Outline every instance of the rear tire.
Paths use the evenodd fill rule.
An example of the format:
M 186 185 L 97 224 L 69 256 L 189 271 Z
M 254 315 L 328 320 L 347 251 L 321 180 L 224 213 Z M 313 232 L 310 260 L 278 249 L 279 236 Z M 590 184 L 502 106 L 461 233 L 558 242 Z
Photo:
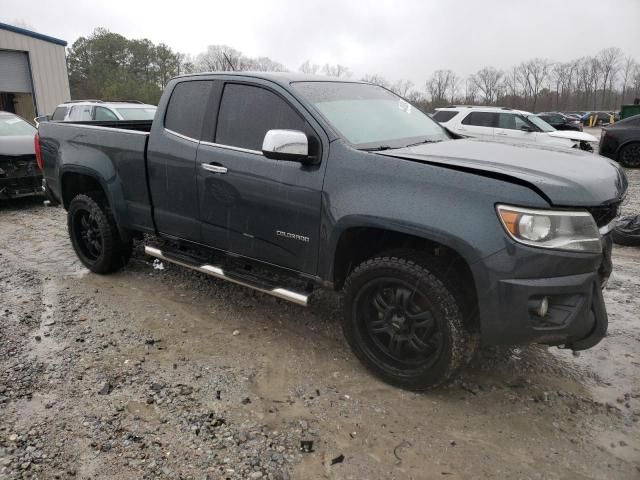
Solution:
M 467 330 L 463 322 L 463 305 L 457 300 L 458 296 L 442 277 L 431 258 L 414 250 L 401 253 L 392 253 L 367 260 L 355 268 L 345 282 L 343 301 L 343 332 L 354 353 L 370 371 L 392 385 L 415 391 L 421 391 L 437 387 L 448 380 L 472 358 L 477 338 Z
M 621 165 L 627 168 L 640 168 L 640 143 L 633 143 L 623 147 L 618 154 L 618 160 Z
M 125 266 L 129 261 L 132 251 L 132 243 L 122 241 L 119 234 L 116 223 L 106 201 L 97 193 L 76 195 L 70 203 L 67 215 L 68 232 L 75 251 L 81 262 L 92 272 L 103 274 L 115 271 Z

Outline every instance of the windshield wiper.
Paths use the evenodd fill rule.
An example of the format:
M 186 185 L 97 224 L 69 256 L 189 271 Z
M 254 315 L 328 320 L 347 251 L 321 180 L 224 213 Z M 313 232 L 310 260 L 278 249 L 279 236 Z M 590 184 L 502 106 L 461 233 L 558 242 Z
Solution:
M 410 144 L 406 145 L 404 148 L 415 146 L 422 144 L 431 143 L 436 143 L 442 140 L 433 140 L 425 139 L 425 140 Z
M 357 150 L 366 151 L 380 151 L 392 149 L 393 148 L 387 145 L 380 145 L 380 146 L 365 148 L 361 148 Z

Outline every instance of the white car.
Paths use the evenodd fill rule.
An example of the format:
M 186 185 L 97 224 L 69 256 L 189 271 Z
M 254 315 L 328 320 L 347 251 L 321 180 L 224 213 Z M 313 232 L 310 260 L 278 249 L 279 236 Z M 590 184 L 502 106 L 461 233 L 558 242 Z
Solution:
M 593 152 L 598 139 L 592 135 L 583 132 L 573 131 L 561 131 L 557 130 L 540 118 L 529 112 L 498 107 L 452 106 L 437 109 L 433 117 L 438 122 L 453 132 L 465 136 L 492 139 L 497 141 L 534 143 L 540 145 L 545 145 L 570 148 L 577 148 L 588 151 Z
M 36 123 L 49 120 L 52 121 L 124 121 L 153 120 L 157 108 L 156 106 L 135 101 L 106 102 L 98 100 L 87 100 L 83 101 L 70 101 L 59 105 L 51 116 L 39 117 L 35 119 Z

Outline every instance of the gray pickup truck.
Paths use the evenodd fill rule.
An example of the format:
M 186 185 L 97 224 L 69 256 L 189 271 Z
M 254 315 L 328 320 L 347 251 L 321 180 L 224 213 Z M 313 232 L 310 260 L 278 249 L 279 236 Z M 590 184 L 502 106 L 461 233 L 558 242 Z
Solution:
M 153 122 L 42 123 L 38 132 L 46 195 L 66 208 L 70 238 L 80 260 L 93 272 L 107 273 L 122 267 L 130 257 L 133 239 L 159 237 L 144 247 L 149 255 L 303 305 L 317 286 L 343 291 L 343 333 L 359 360 L 384 380 L 404 388 L 423 390 L 443 383 L 468 362 L 478 344 L 521 344 L 534 342 L 580 350 L 593 346 L 606 335 L 608 320 L 601 290 L 612 272 L 610 230 L 628 185 L 624 173 L 610 160 L 580 151 L 545 149 L 461 138 L 447 131 L 409 103 L 383 88 L 365 83 L 291 74 L 256 74 L 227 72 L 184 76 L 173 79 L 166 88 Z

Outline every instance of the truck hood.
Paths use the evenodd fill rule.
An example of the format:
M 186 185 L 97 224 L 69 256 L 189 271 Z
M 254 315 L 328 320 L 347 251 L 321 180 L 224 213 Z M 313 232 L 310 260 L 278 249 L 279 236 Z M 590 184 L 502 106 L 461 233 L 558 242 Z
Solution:
M 487 176 L 510 179 L 514 182 L 523 183 L 536 191 L 552 205 L 571 207 L 591 207 L 620 201 L 626 192 L 627 180 L 621 169 L 613 162 L 603 157 L 575 149 L 558 148 L 531 144 L 512 144 L 493 142 L 476 139 L 461 139 L 432 143 L 427 143 L 405 148 L 376 152 L 381 155 L 412 160 Z
M 35 154 L 34 136 L 30 135 L 25 136 L 18 136 L 2 137 L 0 144 L 0 156 L 13 156 Z
M 557 130 L 552 132 L 548 132 L 547 135 L 558 138 L 564 138 L 572 140 L 584 141 L 589 142 L 596 142 L 599 140 L 592 135 L 584 132 L 574 131 L 563 131 Z

